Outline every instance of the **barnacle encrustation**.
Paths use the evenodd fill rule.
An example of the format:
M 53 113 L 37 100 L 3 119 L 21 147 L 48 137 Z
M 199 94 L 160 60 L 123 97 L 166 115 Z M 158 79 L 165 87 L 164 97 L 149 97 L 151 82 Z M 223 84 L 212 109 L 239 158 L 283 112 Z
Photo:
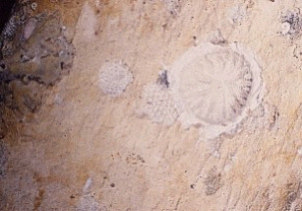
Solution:
M 180 59 L 173 64 L 169 72 L 168 79 L 178 112 L 180 115 L 179 119 L 186 128 L 193 126 L 199 127 L 206 138 L 214 138 L 223 133 L 233 132 L 239 122 L 248 116 L 248 112 L 256 108 L 262 100 L 263 86 L 261 75 L 261 69 L 254 57 L 254 55 L 236 43 L 228 45 L 215 45 L 211 43 L 203 43 L 190 49 L 182 55 Z
M 99 77 L 99 85 L 104 94 L 114 97 L 121 95 L 126 89 L 126 88 L 133 80 L 133 76 L 131 72 L 129 71 L 129 67 L 124 63 L 121 61 L 116 60 L 111 62 L 107 61 L 104 63 L 100 70 Z

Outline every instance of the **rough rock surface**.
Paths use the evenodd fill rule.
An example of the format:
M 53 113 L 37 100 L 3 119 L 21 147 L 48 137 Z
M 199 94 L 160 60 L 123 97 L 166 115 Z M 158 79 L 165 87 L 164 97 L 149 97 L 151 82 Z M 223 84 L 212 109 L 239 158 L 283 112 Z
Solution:
M 302 122 L 302 66 L 301 16 L 300 11 L 302 4 L 297 1 L 264 0 L 220 1 L 145 0 L 129 1 L 90 0 L 84 1 L 52 0 L 38 2 L 36 13 L 57 8 L 66 12 L 62 18 L 68 34 L 67 40 L 72 40 L 76 53 L 71 72 L 50 87 L 44 89 L 39 109 L 30 106 L 23 109 L 23 113 L 32 115 L 8 126 L 8 133 L 0 143 L 6 154 L 0 157 L 5 166 L 0 168 L 3 175 L 0 179 L 0 210 L 99 210 L 103 211 L 132 210 L 156 211 L 167 210 L 191 211 L 251 210 L 286 211 L 302 210 L 301 186 L 302 138 L 301 132 Z M 148 118 L 140 118 L 137 113 L 144 87 L 149 84 L 156 84 L 159 72 L 164 68 L 169 73 L 177 60 L 189 49 L 204 42 L 210 42 L 221 45 L 239 43 L 252 51 L 261 69 L 261 77 L 266 89 L 260 105 L 254 110 L 247 112 L 247 117 L 240 122 L 240 129 L 231 134 L 221 134 L 211 141 L 201 140 L 199 131 L 197 127 L 182 128 L 179 119 L 167 126 Z M 133 81 L 122 94 L 113 98 L 103 93 L 99 86 L 99 71 L 106 61 L 120 60 L 126 63 L 133 75 Z M 21 93 L 15 89 L 17 82 L 9 82 L 10 93 Z M 36 81 L 28 84 L 35 90 L 41 85 Z M 9 110 L 4 110 L 3 116 L 13 117 Z M 34 103 L 37 96 L 32 92 L 30 96 Z M 167 80 L 160 79 L 169 87 Z

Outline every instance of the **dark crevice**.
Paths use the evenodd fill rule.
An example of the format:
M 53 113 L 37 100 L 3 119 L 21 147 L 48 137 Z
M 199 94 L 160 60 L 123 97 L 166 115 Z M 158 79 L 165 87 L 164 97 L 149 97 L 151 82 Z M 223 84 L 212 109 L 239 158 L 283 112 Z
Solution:
M 11 72 L 7 70 L 2 70 L 4 71 L 0 71 L 0 84 L 1 82 L 8 83 L 16 79 L 16 75 L 15 77 Z
M 9 20 L 11 13 L 13 7 L 16 2 L 16 0 L 1 0 L 0 3 L 0 32 L 2 33 L 4 27 L 6 23 Z

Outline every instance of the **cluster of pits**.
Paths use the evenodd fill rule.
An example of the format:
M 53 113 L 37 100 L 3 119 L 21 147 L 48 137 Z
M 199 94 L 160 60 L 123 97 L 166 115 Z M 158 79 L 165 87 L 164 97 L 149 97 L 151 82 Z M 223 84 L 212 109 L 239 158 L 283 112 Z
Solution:
M 133 76 L 129 69 L 129 68 L 126 64 L 121 61 L 114 61 L 110 62 L 108 61 L 103 64 L 103 65 L 100 70 L 99 77 L 99 85 L 104 94 L 114 97 L 121 95 L 126 89 L 129 84 L 133 81 Z

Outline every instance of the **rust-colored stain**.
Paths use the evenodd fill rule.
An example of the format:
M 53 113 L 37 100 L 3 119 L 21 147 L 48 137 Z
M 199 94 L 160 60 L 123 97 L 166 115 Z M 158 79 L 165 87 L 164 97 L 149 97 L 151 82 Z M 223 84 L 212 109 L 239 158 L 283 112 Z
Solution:
M 59 11 L 61 15 L 62 13 L 62 18 L 64 25 L 71 27 L 73 27 L 76 25 L 80 12 L 80 10 L 83 4 L 83 1 L 77 0 L 42 0 L 37 2 L 37 7 L 35 11 L 34 10 L 33 15 L 35 15 L 46 12 L 47 13 L 52 13 L 56 11 Z
M 43 200 L 45 191 L 42 189 L 40 189 L 39 192 L 38 196 L 35 197 L 34 206 L 34 207 L 33 211 L 37 211 L 41 205 L 41 204 Z
M 111 0 L 113 1 L 100 1 L 102 2 L 101 5 L 102 5 L 101 8 L 101 15 L 105 17 L 111 16 L 115 17 L 120 15 L 121 14 L 121 10 L 122 4 L 117 1 Z

